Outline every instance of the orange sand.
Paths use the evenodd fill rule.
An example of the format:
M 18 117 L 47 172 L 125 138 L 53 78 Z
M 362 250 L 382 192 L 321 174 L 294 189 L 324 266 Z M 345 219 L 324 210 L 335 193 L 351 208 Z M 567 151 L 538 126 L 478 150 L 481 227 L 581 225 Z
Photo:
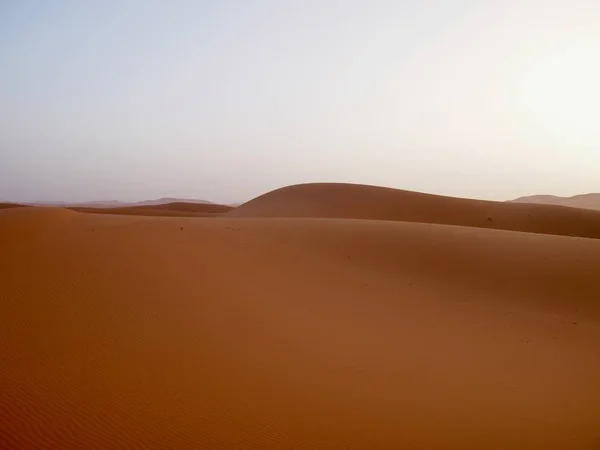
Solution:
M 233 217 L 299 217 L 352 218 L 432 223 L 574 236 L 600 238 L 600 211 L 555 206 L 485 201 L 440 196 L 380 187 L 348 184 L 323 183 L 290 186 L 268 193 L 234 209 L 225 215 Z
M 53 208 L 17 208 L 0 211 L 0 318 L 0 449 L 595 449 L 600 447 L 600 327 L 600 240 L 455 226 L 372 220 L 295 218 L 186 218 L 88 214 Z

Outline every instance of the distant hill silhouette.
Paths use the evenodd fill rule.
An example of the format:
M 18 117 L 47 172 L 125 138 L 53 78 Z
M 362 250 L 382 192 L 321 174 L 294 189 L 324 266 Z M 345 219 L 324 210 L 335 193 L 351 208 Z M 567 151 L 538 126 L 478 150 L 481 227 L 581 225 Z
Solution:
M 126 207 L 149 206 L 159 205 L 175 203 L 214 204 L 206 200 L 194 199 L 172 198 L 166 197 L 164 198 L 134 202 L 124 202 L 116 200 L 106 200 L 83 202 L 64 202 L 60 201 L 54 202 L 45 201 L 39 202 L 33 202 L 27 203 L 27 205 L 36 206 L 78 207 L 89 208 L 121 208 Z
M 536 195 L 520 197 L 510 201 L 516 203 L 544 204 L 579 208 L 600 210 L 600 193 L 590 193 L 588 194 L 583 194 L 570 197 L 563 197 L 551 195 Z
M 136 215 L 151 216 L 168 216 L 191 217 L 213 217 L 229 211 L 233 209 L 231 206 L 214 204 L 212 203 L 172 202 L 164 204 L 139 205 L 120 207 L 70 207 L 68 208 L 79 212 L 109 214 Z

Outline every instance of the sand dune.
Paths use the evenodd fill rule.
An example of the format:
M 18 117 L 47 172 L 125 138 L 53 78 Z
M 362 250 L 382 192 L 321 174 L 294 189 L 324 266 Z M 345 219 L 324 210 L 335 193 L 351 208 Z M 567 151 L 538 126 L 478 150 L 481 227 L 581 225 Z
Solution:
M 47 201 L 40 201 L 28 203 L 29 206 L 44 206 L 70 208 L 119 208 L 145 206 L 153 206 L 164 205 L 172 203 L 212 204 L 212 202 L 199 199 L 187 199 L 163 197 L 163 198 L 133 202 L 128 202 L 116 200 L 104 200 L 81 202 Z
M 169 216 L 192 217 L 212 217 L 229 211 L 234 208 L 228 206 L 209 203 L 196 203 L 174 202 L 166 204 L 137 206 L 114 208 L 91 208 L 75 207 L 70 209 L 80 212 L 108 214 L 140 215 L 153 216 Z
M 0 209 L 6 209 L 10 208 L 23 207 L 27 205 L 25 205 L 14 203 L 6 203 L 0 202 Z
M 548 234 L 600 238 L 600 211 L 595 211 L 544 205 L 535 205 L 474 200 L 440 196 L 381 187 L 349 184 L 322 183 L 297 185 L 286 187 L 267 193 L 236 208 L 226 215 L 233 217 L 297 217 L 354 218 L 432 223 L 541 233 Z
M 511 202 L 519 203 L 544 204 L 564 206 L 600 210 L 600 193 L 591 193 L 589 194 L 583 194 L 570 197 L 563 197 L 551 195 L 535 195 L 517 198 Z
M 205 219 L 84 214 L 62 209 L 20 208 L 0 211 L 0 318 L 0 424 L 0 449 L 125 449 L 595 449 L 600 445 L 600 353 L 600 310 L 598 278 L 600 244 L 598 240 L 453 226 L 385 221 L 294 218 L 229 218 Z M 369 214 L 393 217 L 398 207 L 375 202 Z M 285 194 L 266 205 L 282 207 L 295 196 Z M 335 214 L 351 214 L 344 199 Z M 474 206 L 457 200 L 469 218 Z M 264 208 L 258 200 L 240 208 Z M 300 213 L 317 208 L 307 201 Z M 338 207 L 329 193 L 330 208 Z M 424 217 L 420 209 L 412 217 Z

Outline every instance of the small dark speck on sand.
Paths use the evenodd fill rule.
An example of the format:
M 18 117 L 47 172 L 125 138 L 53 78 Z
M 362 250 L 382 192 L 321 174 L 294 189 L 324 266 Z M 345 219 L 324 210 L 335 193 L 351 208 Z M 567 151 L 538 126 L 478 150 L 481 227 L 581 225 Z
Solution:
M 578 322 L 576 321 L 571 322 L 574 324 L 578 324 Z
M 180 231 L 183 231 L 183 227 L 182 228 L 181 226 Z

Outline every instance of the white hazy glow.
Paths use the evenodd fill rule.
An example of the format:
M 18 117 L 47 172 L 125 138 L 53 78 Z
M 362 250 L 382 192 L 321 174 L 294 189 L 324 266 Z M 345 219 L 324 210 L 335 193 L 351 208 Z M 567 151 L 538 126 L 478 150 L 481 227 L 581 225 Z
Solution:
M 524 103 L 532 117 L 546 127 L 549 133 L 584 143 L 598 144 L 600 120 L 600 49 L 591 45 L 584 45 L 554 49 L 549 55 L 533 61 L 531 69 L 525 73 L 523 91 Z
M 203 198 L 221 202 L 239 202 L 286 184 L 321 181 L 355 182 L 450 195 L 503 200 L 536 193 L 567 195 L 600 191 L 600 1 L 596 0 L 202 0 L 24 0 L 0 3 L 0 201 L 121 199 L 136 200 L 166 196 Z

